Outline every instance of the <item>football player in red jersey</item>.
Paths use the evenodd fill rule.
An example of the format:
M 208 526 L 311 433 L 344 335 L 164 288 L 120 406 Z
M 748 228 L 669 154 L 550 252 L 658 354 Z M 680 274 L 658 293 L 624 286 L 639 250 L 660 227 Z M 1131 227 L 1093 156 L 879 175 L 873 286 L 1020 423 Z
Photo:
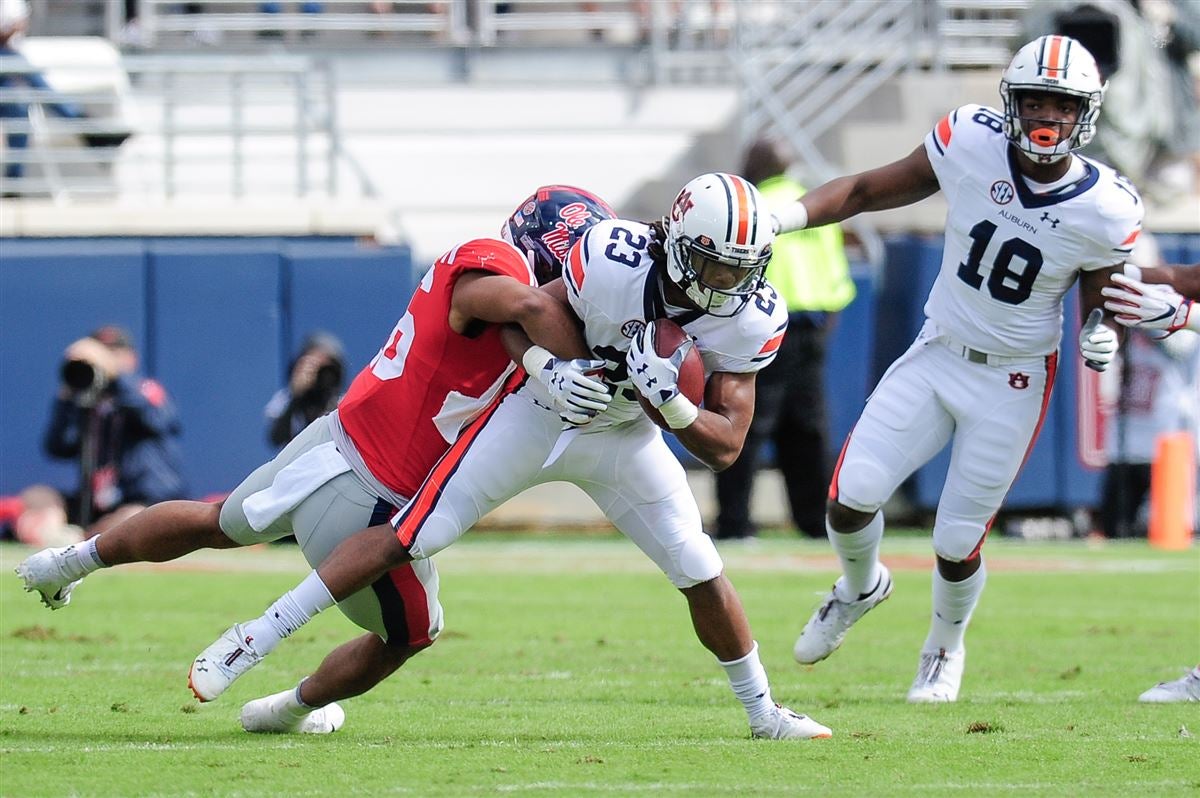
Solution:
M 763 278 L 773 239 L 770 216 L 756 189 L 741 177 L 713 172 L 693 179 L 680 191 L 666 218 L 653 225 L 615 218 L 595 225 L 570 249 L 561 281 L 548 288 L 562 292 L 615 391 L 610 405 L 584 428 L 563 430 L 541 383 L 527 382 L 466 428 L 405 507 L 391 518 L 345 540 L 304 582 L 278 599 L 261 616 L 230 628 L 193 661 L 193 685 L 200 667 L 215 696 L 319 612 L 377 582 L 380 575 L 401 566 L 416 567 L 461 536 L 487 512 L 533 484 L 571 481 L 589 495 L 610 521 L 651 559 L 685 598 L 695 635 L 726 673 L 731 691 L 744 708 L 753 737 L 774 739 L 829 738 L 830 729 L 775 702 L 741 601 L 711 540 L 706 534 L 683 468 L 638 402 L 639 394 L 650 401 L 689 451 L 715 471 L 728 466 L 740 453 L 753 414 L 755 374 L 773 360 L 787 325 L 787 310 Z M 656 319 L 670 318 L 696 339 L 707 380 L 702 409 L 679 390 L 677 360 L 659 355 L 651 344 Z M 537 372 L 542 358 L 534 349 L 522 355 L 528 371 Z
M 605 202 L 586 191 L 563 185 L 537 189 L 505 222 L 500 239 L 474 239 L 449 250 L 424 275 L 405 312 L 373 361 L 359 374 L 336 410 L 312 423 L 275 458 L 250 474 L 222 504 L 180 501 L 157 504 L 110 531 L 75 546 L 41 550 L 17 566 L 28 590 L 37 590 L 51 610 L 67 605 L 78 581 L 95 569 L 133 562 L 163 562 L 199 549 L 244 546 L 294 534 L 311 565 L 317 566 L 344 536 L 385 519 L 406 503 L 461 430 L 522 377 L 502 344 L 501 326 L 512 323 L 522 341 L 538 354 L 538 367 L 529 375 L 545 384 L 550 401 L 567 424 L 585 424 L 610 401 L 606 385 L 586 373 L 603 364 L 593 360 L 566 306 L 537 286 L 558 277 L 568 247 L 594 224 L 615 215 Z M 313 685 L 329 685 L 320 703 L 363 693 L 436 638 L 443 624 L 435 569 L 428 562 L 393 570 L 340 605 L 345 615 L 369 632 L 335 650 L 323 664 Z M 296 702 L 266 718 L 250 717 L 255 731 L 331 731 L 341 724 L 341 709 L 331 703 L 319 712 L 304 712 L 307 694 L 298 689 L 285 695 Z M 201 701 L 207 699 L 201 665 L 191 685 Z

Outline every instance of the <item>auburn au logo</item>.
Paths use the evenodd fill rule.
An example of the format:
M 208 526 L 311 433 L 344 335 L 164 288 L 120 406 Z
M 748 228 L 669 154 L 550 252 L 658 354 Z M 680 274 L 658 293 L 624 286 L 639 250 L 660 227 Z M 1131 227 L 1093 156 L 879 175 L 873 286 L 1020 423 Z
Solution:
M 680 221 L 689 209 L 695 206 L 692 199 L 692 195 L 690 191 L 684 190 L 678 196 L 672 208 L 671 217 L 672 221 Z
M 1009 373 L 1009 384 L 1013 389 L 1022 390 L 1028 388 L 1030 381 L 1030 376 L 1020 372 Z

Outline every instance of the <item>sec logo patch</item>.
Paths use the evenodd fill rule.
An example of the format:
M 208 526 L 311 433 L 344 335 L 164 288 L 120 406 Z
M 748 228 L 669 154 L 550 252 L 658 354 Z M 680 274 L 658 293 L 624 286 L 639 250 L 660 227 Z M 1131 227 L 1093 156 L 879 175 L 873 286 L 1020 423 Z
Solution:
M 641 333 L 645 326 L 645 322 L 641 320 L 628 320 L 621 327 L 621 334 L 625 337 L 631 339 Z
M 1011 202 L 1015 195 L 1015 192 L 1012 184 L 1005 180 L 998 180 L 993 183 L 990 190 L 991 199 L 996 203 L 1000 205 L 1005 205 Z

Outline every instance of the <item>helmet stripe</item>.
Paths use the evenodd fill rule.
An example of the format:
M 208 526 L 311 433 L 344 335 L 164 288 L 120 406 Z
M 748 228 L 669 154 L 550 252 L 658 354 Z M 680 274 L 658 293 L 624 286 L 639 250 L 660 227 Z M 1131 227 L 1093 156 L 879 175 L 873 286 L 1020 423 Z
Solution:
M 748 191 L 741 178 L 733 177 L 732 181 L 737 197 L 737 213 L 738 223 L 736 243 L 744 246 L 747 242 L 749 230 L 749 219 L 750 211 L 748 207 Z
M 716 173 L 725 191 L 728 211 L 727 216 L 727 227 L 725 235 L 725 240 L 730 240 L 733 235 L 733 222 L 736 212 L 736 208 L 729 183 L 728 176 L 720 173 Z
M 1061 78 L 1062 67 L 1061 66 L 1062 54 L 1062 36 L 1052 36 L 1050 42 L 1050 52 L 1046 64 L 1047 77 L 1052 78 Z

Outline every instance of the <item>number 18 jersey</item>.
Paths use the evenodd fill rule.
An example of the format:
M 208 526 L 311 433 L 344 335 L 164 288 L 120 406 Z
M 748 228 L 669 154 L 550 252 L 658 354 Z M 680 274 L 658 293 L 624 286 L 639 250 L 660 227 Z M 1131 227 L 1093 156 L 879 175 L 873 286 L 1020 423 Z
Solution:
M 942 265 L 925 307 L 925 313 L 945 333 L 973 349 L 1005 356 L 1045 355 L 1057 350 L 1062 326 L 1062 299 L 1080 272 L 1119 264 L 1130 254 L 1141 227 L 1143 207 L 1135 188 L 1112 168 L 1075 154 L 1083 168 L 1081 176 L 1046 193 L 1034 193 L 1020 171 L 1018 159 L 1026 157 L 1011 146 L 1003 132 L 1003 119 L 997 111 L 980 105 L 964 105 L 940 120 L 924 141 L 925 149 L 948 204 Z

